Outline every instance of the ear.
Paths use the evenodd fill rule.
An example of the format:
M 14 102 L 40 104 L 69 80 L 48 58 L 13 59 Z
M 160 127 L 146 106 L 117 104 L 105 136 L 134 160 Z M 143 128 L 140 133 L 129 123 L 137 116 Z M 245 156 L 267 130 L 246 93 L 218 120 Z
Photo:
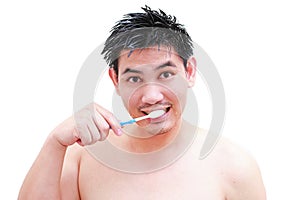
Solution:
M 119 84 L 118 77 L 118 76 L 115 71 L 111 66 L 109 69 L 109 75 L 115 87 L 115 89 L 118 95 L 120 95 L 119 92 L 119 86 L 118 82 Z
M 188 83 L 188 85 L 189 87 L 193 87 L 195 83 L 197 67 L 197 63 L 195 57 L 190 57 L 187 62 L 186 71 L 186 76 Z

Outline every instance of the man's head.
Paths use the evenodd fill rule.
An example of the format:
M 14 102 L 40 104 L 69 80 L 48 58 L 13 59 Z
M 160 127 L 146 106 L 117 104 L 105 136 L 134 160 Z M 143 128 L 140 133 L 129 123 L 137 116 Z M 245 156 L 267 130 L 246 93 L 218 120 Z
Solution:
M 121 96 L 125 106 L 132 117 L 139 117 L 147 114 L 154 110 L 162 109 L 167 112 L 160 118 L 151 121 L 149 130 L 157 129 L 161 132 L 166 132 L 176 126 L 176 124 L 181 117 L 186 100 L 187 88 L 193 86 L 195 80 L 196 62 L 192 56 L 193 52 L 191 39 L 182 25 L 177 23 L 175 17 L 168 16 L 162 11 L 158 12 L 152 10 L 148 7 L 143 8 L 146 13 L 134 13 L 125 15 L 125 18 L 117 23 L 113 28 L 110 36 L 107 40 L 103 52 L 106 60 L 110 66 L 109 74 L 115 86 L 117 93 Z M 139 125 L 144 126 L 149 125 L 149 121 L 142 121 Z
M 129 50 L 128 56 L 136 49 L 142 49 L 155 46 L 159 47 L 162 46 L 173 48 L 183 60 L 185 66 L 189 57 L 193 55 L 193 47 L 191 38 L 183 26 L 177 22 L 176 17 L 165 14 L 162 10 L 156 11 L 151 9 L 146 5 L 143 9 L 145 13 L 130 13 L 124 16 L 124 18 L 116 23 L 111 30 L 111 34 L 105 42 L 105 47 L 102 52 L 106 61 L 116 72 L 118 75 L 118 62 L 120 54 L 122 50 Z

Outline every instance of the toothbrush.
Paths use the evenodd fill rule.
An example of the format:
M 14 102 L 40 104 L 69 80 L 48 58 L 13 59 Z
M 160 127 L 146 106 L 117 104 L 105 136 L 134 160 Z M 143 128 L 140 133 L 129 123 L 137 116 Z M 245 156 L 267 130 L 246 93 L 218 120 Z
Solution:
M 123 126 L 125 125 L 132 124 L 141 120 L 142 120 L 150 118 L 155 118 L 159 117 L 165 113 L 165 111 L 163 110 L 157 110 L 153 111 L 147 115 L 140 117 L 132 119 L 128 121 L 122 122 L 120 122 L 120 125 Z

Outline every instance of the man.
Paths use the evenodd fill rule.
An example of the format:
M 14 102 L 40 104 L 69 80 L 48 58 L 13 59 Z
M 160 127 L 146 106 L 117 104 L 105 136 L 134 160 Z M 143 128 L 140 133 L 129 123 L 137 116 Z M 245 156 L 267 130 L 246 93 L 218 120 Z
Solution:
M 144 13 L 133 13 L 127 15 L 113 27 L 111 36 L 107 39 L 103 53 L 110 66 L 109 74 L 116 89 L 129 113 L 133 118 L 147 115 L 153 111 L 162 110 L 163 114 L 153 119 L 142 120 L 135 125 L 123 127 L 112 113 L 97 104 L 90 104 L 62 123 L 51 132 L 32 167 L 28 173 L 20 190 L 19 199 L 157 199 L 193 199 L 226 200 L 266 200 L 264 188 L 259 170 L 254 160 L 245 152 L 225 139 L 220 139 L 210 155 L 203 160 L 198 159 L 199 151 L 204 140 L 206 132 L 184 121 L 182 115 L 186 102 L 187 89 L 194 86 L 197 62 L 193 56 L 192 43 L 190 38 L 183 26 L 177 23 L 175 18 L 167 15 L 163 11 L 157 12 L 145 6 Z M 195 133 L 195 140 L 179 159 L 157 170 L 146 173 L 133 174 L 114 169 L 100 162 L 97 158 L 98 154 L 107 153 L 100 146 L 106 141 L 126 152 L 142 155 L 162 151 L 167 148 L 171 152 L 177 152 L 186 136 Z M 165 159 L 165 155 L 159 154 L 158 159 L 147 162 L 136 160 L 133 167 L 149 166 L 158 163 Z M 92 150 L 86 151 L 85 147 L 93 146 Z M 176 141 L 177 136 L 183 139 Z

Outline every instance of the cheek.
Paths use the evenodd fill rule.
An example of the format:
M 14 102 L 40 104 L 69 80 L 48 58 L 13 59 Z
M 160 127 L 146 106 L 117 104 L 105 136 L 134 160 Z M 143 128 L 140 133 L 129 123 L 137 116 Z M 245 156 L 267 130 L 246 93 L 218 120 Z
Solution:
M 171 100 L 172 106 L 172 110 L 174 115 L 176 116 L 180 116 L 183 112 L 186 102 L 186 94 L 181 92 L 182 91 L 173 90 L 173 92 L 171 93 L 169 92 L 166 96 L 166 97 L 170 102 Z
M 140 98 L 139 93 L 136 88 L 124 87 L 121 86 L 120 89 L 120 96 L 122 99 L 123 103 L 125 107 L 132 117 L 139 117 L 137 113 L 138 111 L 138 109 L 137 109 L 140 103 Z
M 125 87 L 119 87 L 119 94 L 122 99 L 123 103 L 127 110 L 128 110 L 129 106 L 129 100 L 131 91 L 127 88 Z
M 139 117 L 140 114 L 135 114 L 139 112 L 138 109 L 138 108 L 140 104 L 140 98 L 136 93 L 132 93 L 127 99 L 127 103 L 126 101 L 127 104 L 129 113 L 130 113 L 135 117 Z
M 186 80 L 181 77 L 178 77 L 171 82 L 165 85 L 168 89 L 169 92 L 167 93 L 170 95 L 167 97 L 173 100 L 175 105 L 177 110 L 183 111 L 184 107 L 185 107 L 187 95 L 188 85 Z

